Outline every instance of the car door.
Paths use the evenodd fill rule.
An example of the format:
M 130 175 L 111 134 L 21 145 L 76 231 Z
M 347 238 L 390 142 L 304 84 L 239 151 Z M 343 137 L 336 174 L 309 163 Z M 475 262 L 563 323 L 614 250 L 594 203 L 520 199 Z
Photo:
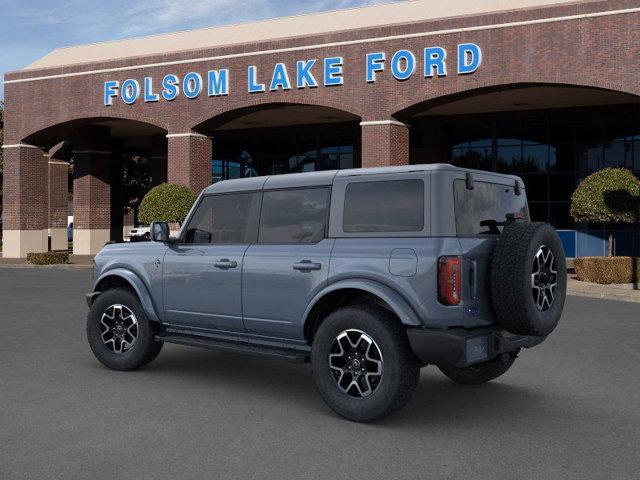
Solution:
M 326 187 L 313 187 L 265 191 L 263 197 L 259 228 L 258 242 L 247 249 L 243 266 L 243 313 L 245 327 L 249 333 L 275 337 L 303 339 L 302 317 L 310 300 L 327 281 L 330 256 L 334 241 L 326 237 L 330 188 Z
M 165 323 L 193 330 L 217 330 L 239 332 L 244 330 L 242 320 L 241 281 L 243 258 L 248 246 L 256 239 L 260 197 L 260 193 L 242 192 L 203 196 L 185 228 L 180 241 L 170 247 L 164 258 L 163 277 L 163 287 Z

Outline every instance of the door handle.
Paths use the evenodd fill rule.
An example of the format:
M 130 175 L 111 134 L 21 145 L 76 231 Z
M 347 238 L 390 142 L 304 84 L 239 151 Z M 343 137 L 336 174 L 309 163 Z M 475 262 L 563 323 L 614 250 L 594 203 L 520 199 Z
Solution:
M 236 268 L 237 266 L 237 262 L 235 261 L 231 261 L 228 259 L 222 259 L 215 262 L 214 265 L 217 268 L 223 269 L 227 269 Z
M 321 268 L 321 264 L 319 263 L 312 262 L 309 260 L 302 260 L 302 261 L 295 263 L 294 262 L 293 268 L 294 270 L 305 271 L 320 270 Z

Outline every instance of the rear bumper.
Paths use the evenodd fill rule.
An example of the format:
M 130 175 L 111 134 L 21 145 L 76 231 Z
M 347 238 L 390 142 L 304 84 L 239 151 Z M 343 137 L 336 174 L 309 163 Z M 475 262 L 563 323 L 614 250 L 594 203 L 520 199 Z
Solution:
M 530 348 L 543 342 L 546 337 L 542 336 L 530 336 L 514 335 L 495 327 L 480 327 L 472 329 L 456 328 L 444 330 L 437 330 L 417 328 L 409 328 L 407 332 L 411 347 L 415 355 L 425 364 L 453 367 L 464 367 L 491 360 L 499 355 L 517 350 L 521 348 Z

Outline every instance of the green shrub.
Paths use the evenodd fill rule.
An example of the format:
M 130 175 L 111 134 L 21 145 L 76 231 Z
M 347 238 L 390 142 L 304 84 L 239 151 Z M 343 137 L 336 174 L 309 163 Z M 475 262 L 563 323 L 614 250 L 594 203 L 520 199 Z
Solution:
M 42 265 L 63 264 L 67 264 L 69 259 L 69 252 L 64 252 L 48 251 L 50 252 L 36 253 L 27 253 L 27 262 L 34 265 Z
M 638 271 L 640 268 L 640 258 L 636 257 L 582 257 L 574 259 L 574 267 L 578 280 L 604 284 L 634 283 L 640 281 L 640 275 Z
M 605 168 L 589 176 L 582 181 L 571 197 L 571 215 L 576 222 L 595 223 L 633 223 L 637 221 L 640 204 L 640 181 L 628 170 L 621 168 Z
M 190 190 L 183 186 L 174 184 L 162 184 L 155 187 L 148 192 L 143 199 L 140 205 L 139 212 L 139 221 L 149 224 L 154 221 L 164 221 L 170 223 L 182 223 L 197 197 Z

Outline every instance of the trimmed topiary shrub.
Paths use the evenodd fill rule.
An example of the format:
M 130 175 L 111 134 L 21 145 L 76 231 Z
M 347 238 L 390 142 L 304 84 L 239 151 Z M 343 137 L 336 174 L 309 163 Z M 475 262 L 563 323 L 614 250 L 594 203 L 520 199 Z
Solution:
M 632 223 L 637 221 L 640 204 L 640 181 L 628 170 L 621 168 L 606 168 L 592 174 L 582 181 L 571 197 L 571 215 L 575 221 L 587 223 Z
M 27 253 L 27 262 L 34 265 L 44 265 L 63 264 L 67 264 L 69 259 L 69 252 L 49 251 L 50 252 L 34 253 Z
M 640 282 L 640 273 L 638 272 L 640 263 L 640 258 L 635 257 L 582 257 L 574 259 L 574 267 L 577 279 L 600 284 L 615 284 Z
M 183 186 L 174 184 L 168 184 L 164 183 L 155 187 L 148 192 L 143 199 L 140 205 L 138 218 L 142 222 L 149 224 L 154 221 L 164 221 L 170 223 L 182 223 L 197 197 L 190 190 Z
M 592 174 L 582 181 L 571 197 L 570 213 L 575 221 L 587 223 L 620 224 L 637 223 L 640 217 L 640 181 L 629 170 L 622 168 L 606 168 Z M 615 240 L 611 234 L 608 241 L 608 256 L 615 255 Z

